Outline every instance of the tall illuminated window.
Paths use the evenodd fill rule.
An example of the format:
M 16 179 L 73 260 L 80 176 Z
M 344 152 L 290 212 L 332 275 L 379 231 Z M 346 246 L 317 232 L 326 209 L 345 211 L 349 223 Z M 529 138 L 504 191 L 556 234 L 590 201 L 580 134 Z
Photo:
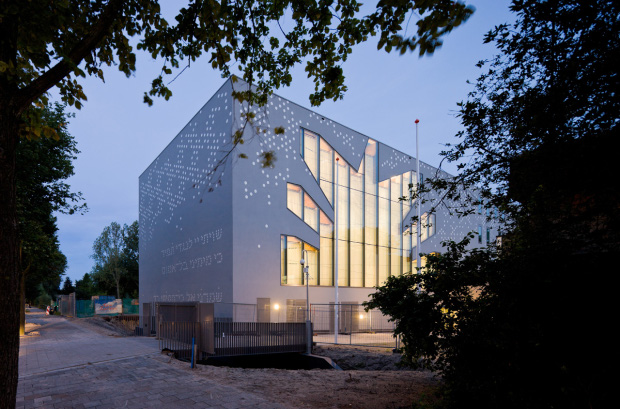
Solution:
M 287 201 L 289 209 L 319 233 L 319 249 L 314 248 L 296 238 L 281 240 L 287 262 L 282 262 L 284 272 L 282 281 L 283 285 L 301 285 L 304 279 L 289 262 L 291 257 L 297 257 L 298 248 L 303 249 L 308 248 L 316 255 L 317 275 L 309 280 L 311 285 L 334 286 L 335 269 L 337 267 L 339 286 L 362 287 L 372 287 L 383 284 L 389 276 L 412 272 L 413 240 L 408 231 L 402 231 L 412 209 L 412 202 L 408 199 L 418 185 L 416 172 L 408 171 L 385 180 L 378 180 L 378 170 L 379 144 L 369 138 L 364 154 L 359 163 L 349 163 L 334 150 L 319 134 L 302 129 L 301 150 L 305 162 L 337 216 L 338 224 L 335 226 L 313 199 L 300 186 L 289 183 L 287 189 Z M 422 222 L 422 234 L 424 240 L 434 234 L 434 215 L 424 214 Z M 338 266 L 334 266 L 334 252 L 338 250 Z M 338 229 L 338 243 L 334 242 L 334 229 Z M 410 227 L 416 233 L 417 225 Z

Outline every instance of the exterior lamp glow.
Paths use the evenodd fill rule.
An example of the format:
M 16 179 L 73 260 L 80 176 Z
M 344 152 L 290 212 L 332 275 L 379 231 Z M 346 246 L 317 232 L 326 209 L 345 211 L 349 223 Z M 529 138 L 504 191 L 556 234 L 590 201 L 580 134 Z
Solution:
M 279 304 L 275 303 L 277 304 L 274 304 L 274 308 L 275 310 L 279 310 L 280 308 Z

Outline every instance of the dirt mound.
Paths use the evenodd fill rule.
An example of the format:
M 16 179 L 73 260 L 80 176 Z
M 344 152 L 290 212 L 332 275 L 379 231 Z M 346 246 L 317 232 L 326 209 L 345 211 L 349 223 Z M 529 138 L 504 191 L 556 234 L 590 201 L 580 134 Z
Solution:
M 400 365 L 401 357 L 401 353 L 394 353 L 392 349 L 371 347 L 335 345 L 330 345 L 322 344 L 314 348 L 313 353 L 317 355 L 325 356 L 330 358 L 334 361 L 344 370 L 384 371 L 388 370 L 395 371 L 409 370 L 411 369 Z
M 114 336 L 119 336 L 119 337 L 132 335 L 132 332 L 127 330 L 127 328 L 120 323 L 112 317 L 102 316 L 94 316 L 96 317 L 78 318 L 82 324 L 86 324 L 94 331 L 103 335 Z

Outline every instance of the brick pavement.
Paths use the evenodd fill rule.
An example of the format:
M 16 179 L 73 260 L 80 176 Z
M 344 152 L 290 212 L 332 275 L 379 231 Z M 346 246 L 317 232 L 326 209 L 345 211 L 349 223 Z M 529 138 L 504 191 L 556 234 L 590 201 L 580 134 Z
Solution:
M 40 337 L 21 337 L 19 381 L 16 404 L 17 408 L 144 408 L 206 408 L 229 409 L 254 408 L 269 409 L 282 407 L 263 398 L 225 385 L 218 384 L 217 380 L 196 376 L 188 366 L 184 369 L 168 365 L 169 357 L 161 355 L 153 338 L 139 337 L 107 337 L 60 317 L 47 317 L 29 314 L 27 321 L 41 320 L 43 324 L 39 329 Z

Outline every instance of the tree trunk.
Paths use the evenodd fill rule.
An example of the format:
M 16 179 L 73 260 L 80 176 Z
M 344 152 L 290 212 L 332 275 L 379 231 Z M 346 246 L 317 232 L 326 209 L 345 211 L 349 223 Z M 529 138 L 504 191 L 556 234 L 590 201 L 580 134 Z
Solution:
M 22 271 L 20 282 L 20 303 L 19 307 L 20 315 L 20 320 L 19 335 L 21 336 L 25 335 L 25 275 Z
M 19 330 L 20 314 L 19 310 L 21 275 L 18 263 L 18 238 L 16 214 L 15 165 L 15 154 L 18 137 L 18 115 L 9 108 L 6 104 L 0 103 L 0 287 L 2 291 L 0 298 L 0 341 L 2 346 L 0 352 L 0 409 L 15 408 L 18 377 L 19 337 Z

